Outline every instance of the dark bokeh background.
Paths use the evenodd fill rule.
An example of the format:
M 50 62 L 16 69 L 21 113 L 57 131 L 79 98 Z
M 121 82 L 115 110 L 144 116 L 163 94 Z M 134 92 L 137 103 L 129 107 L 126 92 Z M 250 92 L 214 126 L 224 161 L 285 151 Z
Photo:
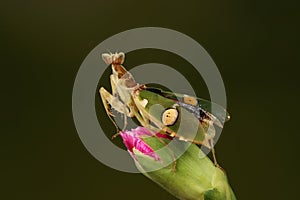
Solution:
M 288 1 L 188 1 L 181 2 L 138 1 L 29 1 L 1 1 L 0 12 L 1 78 L 2 121 L 1 126 L 1 199 L 142 199 L 176 199 L 142 175 L 119 172 L 105 166 L 92 157 L 81 143 L 73 124 L 71 102 L 73 82 L 77 71 L 85 57 L 92 49 L 107 37 L 128 29 L 146 26 L 166 27 L 186 34 L 198 41 L 209 53 L 217 64 L 225 82 L 228 99 L 228 107 L 233 119 L 227 124 L 217 145 L 219 161 L 226 170 L 238 199 L 297 199 L 299 182 L 299 133 L 298 129 L 299 109 L 299 69 L 299 13 L 296 2 Z M 156 52 L 152 58 L 145 57 L 145 62 L 154 61 L 170 64 L 168 56 L 161 56 Z M 134 63 L 135 57 L 132 53 L 128 58 L 128 63 Z M 205 91 L 202 96 L 207 97 Z

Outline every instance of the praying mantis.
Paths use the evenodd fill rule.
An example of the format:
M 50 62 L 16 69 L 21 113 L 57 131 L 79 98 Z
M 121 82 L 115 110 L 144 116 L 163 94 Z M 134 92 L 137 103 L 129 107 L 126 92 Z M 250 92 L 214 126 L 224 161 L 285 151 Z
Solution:
M 124 116 L 124 125 L 122 130 L 125 130 L 127 125 L 127 118 L 136 118 L 141 125 L 146 128 L 167 135 L 172 138 L 194 143 L 198 145 L 202 145 L 212 150 L 213 157 L 215 165 L 218 166 L 214 149 L 215 126 L 222 128 L 224 123 L 230 119 L 228 112 L 222 107 L 207 100 L 183 94 L 179 94 L 163 90 L 159 88 L 148 87 L 148 85 L 137 83 L 131 73 L 126 70 L 123 65 L 125 58 L 125 54 L 121 52 L 117 53 L 103 53 L 102 58 L 107 65 L 111 65 L 112 73 L 110 76 L 110 81 L 112 93 L 109 92 L 102 86 L 99 91 L 105 110 L 110 119 L 116 127 L 117 131 L 113 138 L 119 135 L 120 130 L 114 119 L 114 115 L 111 109 L 113 109 Z M 186 124 L 189 126 L 197 126 L 197 134 L 192 134 L 187 133 L 183 134 L 177 132 L 178 128 L 181 124 Z M 158 104 L 162 106 L 151 112 L 151 107 Z M 212 103 L 216 112 L 211 113 L 210 110 Z

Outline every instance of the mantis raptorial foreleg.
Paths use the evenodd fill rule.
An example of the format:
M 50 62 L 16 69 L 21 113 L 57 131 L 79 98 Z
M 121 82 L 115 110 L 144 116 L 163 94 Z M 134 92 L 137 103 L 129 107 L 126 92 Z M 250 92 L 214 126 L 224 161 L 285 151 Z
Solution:
M 104 107 L 106 112 L 111 120 L 115 126 L 117 130 L 117 132 L 119 132 L 119 128 L 115 121 L 112 117 L 115 117 L 111 111 L 109 105 L 114 109 L 120 113 L 124 114 L 124 120 L 126 120 L 126 116 L 129 112 L 129 111 L 125 104 L 119 100 L 117 93 L 116 86 L 113 77 L 113 75 L 110 76 L 110 81 L 112 90 L 112 94 L 107 91 L 104 87 L 101 87 L 99 91 Z
M 119 132 L 119 128 L 115 121 L 112 117 L 114 117 L 113 113 L 112 113 L 110 108 L 109 105 L 118 111 L 124 113 L 123 109 L 123 105 L 122 102 L 118 101 L 117 98 L 110 94 L 105 88 L 101 87 L 99 91 L 104 107 L 106 112 L 110 119 L 113 123 L 117 130 L 117 132 Z
M 112 108 L 120 113 L 124 114 L 128 114 L 129 112 L 128 107 L 127 109 L 126 104 L 124 107 L 124 103 L 119 100 L 118 97 L 116 97 L 109 93 L 105 88 L 101 87 L 99 91 L 101 98 L 103 102 L 104 107 L 106 111 L 109 116 L 113 116 L 114 117 L 109 106 L 110 104 L 111 108 Z
M 127 105 L 121 101 L 120 101 L 117 89 L 116 84 L 114 80 L 114 76 L 112 74 L 110 77 L 110 81 L 112 90 L 112 94 L 108 92 L 105 88 L 101 87 L 99 91 L 104 107 L 110 119 L 113 123 L 115 126 L 117 130 L 117 134 L 116 134 L 111 138 L 114 138 L 118 136 L 120 131 L 118 126 L 115 121 L 112 117 L 115 117 L 111 111 L 110 107 L 122 114 L 123 114 L 124 118 L 124 125 L 122 130 L 126 130 L 125 129 L 127 125 L 127 117 L 132 117 L 135 115 L 134 114 L 131 109 L 129 109 L 128 105 Z

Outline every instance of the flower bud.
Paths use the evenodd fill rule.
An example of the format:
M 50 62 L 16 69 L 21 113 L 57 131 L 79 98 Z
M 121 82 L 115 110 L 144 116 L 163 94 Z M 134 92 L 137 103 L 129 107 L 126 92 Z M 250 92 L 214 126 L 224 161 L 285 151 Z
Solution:
M 235 200 L 235 196 L 229 184 L 226 176 L 223 170 L 215 166 L 211 161 L 201 150 L 196 144 L 190 144 L 184 153 L 177 159 L 175 159 L 178 151 L 186 147 L 186 142 L 178 141 L 173 147 L 167 144 L 172 140 L 165 135 L 159 133 L 154 134 L 144 127 L 139 127 L 130 131 L 125 131 L 120 134 L 127 149 L 130 154 L 134 159 L 136 166 L 139 171 L 176 197 L 183 200 Z M 160 149 L 166 147 L 164 151 L 160 151 Z

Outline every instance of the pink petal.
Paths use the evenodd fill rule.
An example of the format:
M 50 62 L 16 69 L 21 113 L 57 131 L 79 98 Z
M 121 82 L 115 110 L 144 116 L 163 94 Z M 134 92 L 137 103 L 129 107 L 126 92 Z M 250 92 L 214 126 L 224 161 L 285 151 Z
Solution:
M 158 133 L 156 133 L 156 135 L 157 137 L 167 139 L 172 140 L 172 137 L 166 134 Z
M 146 135 L 151 136 L 152 134 L 148 130 L 143 127 L 139 127 L 135 129 L 134 129 L 131 131 L 125 131 L 120 133 L 121 136 L 123 140 L 123 142 L 127 148 L 129 152 L 133 155 L 133 148 L 134 148 L 144 154 L 154 158 L 155 160 L 159 160 L 159 158 L 152 148 L 141 139 L 140 136 Z
M 138 137 L 141 136 L 153 136 L 153 134 L 146 128 L 140 126 L 135 129 L 130 130 Z M 159 138 L 170 139 L 171 141 L 172 137 L 168 136 L 170 135 L 159 133 L 160 132 L 156 133 L 156 137 L 157 135 Z
M 151 136 L 154 134 L 150 134 L 152 133 L 146 128 L 140 126 L 136 128 L 131 130 L 133 133 L 134 134 L 137 136 Z

